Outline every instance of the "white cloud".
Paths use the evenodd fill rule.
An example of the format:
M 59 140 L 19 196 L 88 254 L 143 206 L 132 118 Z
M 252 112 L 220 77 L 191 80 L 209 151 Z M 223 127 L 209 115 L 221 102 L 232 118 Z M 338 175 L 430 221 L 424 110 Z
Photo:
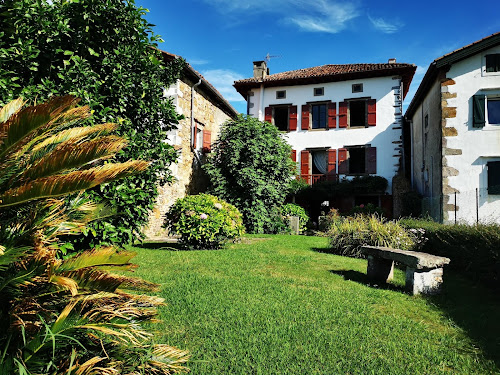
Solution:
M 186 60 L 189 64 L 194 65 L 205 65 L 210 63 L 210 61 L 209 60 L 201 59 L 191 59 L 187 58 Z
M 378 30 L 384 33 L 391 34 L 396 32 L 404 25 L 397 21 L 391 22 L 387 21 L 382 18 L 374 18 L 369 15 L 368 16 L 368 17 L 374 27 Z
M 209 82 L 219 91 L 226 100 L 231 101 L 237 102 L 245 100 L 236 90 L 233 86 L 234 81 L 244 79 L 244 76 L 234 71 L 226 69 L 215 69 L 211 70 L 207 70 L 200 73 L 206 78 L 206 80 Z
M 250 2 L 247 0 L 203 0 L 215 7 L 222 13 L 226 14 L 233 13 L 238 13 L 247 17 L 252 14 L 264 13 L 277 14 L 282 21 L 289 24 L 293 24 L 305 31 L 315 32 L 336 33 L 346 28 L 348 21 L 359 16 L 360 12 L 354 2 L 349 0 L 317 0 L 313 1 L 307 0 L 254 0 Z

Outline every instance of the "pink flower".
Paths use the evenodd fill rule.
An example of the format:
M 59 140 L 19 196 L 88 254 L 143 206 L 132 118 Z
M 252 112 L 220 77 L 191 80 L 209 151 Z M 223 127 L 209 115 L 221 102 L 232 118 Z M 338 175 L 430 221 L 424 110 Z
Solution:
M 364 204 L 362 204 L 358 207 L 363 208 L 365 207 Z
M 205 213 L 201 213 L 203 214 L 200 214 L 200 219 L 204 220 L 208 218 L 208 217 Z

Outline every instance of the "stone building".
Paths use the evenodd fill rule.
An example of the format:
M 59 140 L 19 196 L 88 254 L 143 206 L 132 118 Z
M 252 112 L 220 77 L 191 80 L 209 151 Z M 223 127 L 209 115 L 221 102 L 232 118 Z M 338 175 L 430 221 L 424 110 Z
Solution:
M 410 178 L 413 189 L 423 196 L 424 209 L 438 221 L 447 222 L 500 222 L 500 33 L 497 33 L 438 58 L 431 63 L 405 115 L 406 175 Z
M 178 154 L 178 160 L 176 164 L 171 165 L 171 171 L 174 177 L 173 183 L 159 187 L 159 194 L 155 207 L 150 216 L 150 221 L 144 232 L 148 239 L 165 237 L 167 233 L 162 227 L 164 216 L 170 206 L 179 198 L 205 191 L 208 182 L 206 177 L 200 168 L 213 143 L 217 138 L 220 127 L 224 122 L 237 116 L 237 112 L 231 105 L 203 76 L 187 63 L 180 77 L 174 85 L 165 89 L 164 95 L 172 99 L 178 113 L 184 116 L 177 129 L 171 130 L 166 141 L 176 149 Z M 162 50 L 163 58 L 168 62 L 179 57 Z
M 292 157 L 298 166 L 298 176 L 309 184 L 330 180 L 351 179 L 357 176 L 382 176 L 388 181 L 387 191 L 369 191 L 353 194 L 329 205 L 346 212 L 356 205 L 371 203 L 384 208 L 389 217 L 392 213 L 392 180 L 399 170 L 402 138 L 402 102 L 408 91 L 416 68 L 414 64 L 398 63 L 392 58 L 387 63 L 326 65 L 274 74 L 270 74 L 265 61 L 254 62 L 254 77 L 234 82 L 234 87 L 247 101 L 248 114 L 276 125 L 283 133 L 293 150 Z

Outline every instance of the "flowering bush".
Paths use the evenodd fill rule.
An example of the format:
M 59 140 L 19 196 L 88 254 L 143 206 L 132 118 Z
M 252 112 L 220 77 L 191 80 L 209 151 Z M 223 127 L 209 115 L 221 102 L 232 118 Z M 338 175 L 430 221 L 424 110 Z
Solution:
M 168 228 L 171 233 L 180 235 L 180 240 L 186 247 L 200 249 L 209 249 L 220 248 L 225 241 L 239 239 L 244 232 L 241 214 L 236 207 L 214 196 L 206 194 L 201 194 L 190 196 L 177 200 L 167 213 L 164 227 Z
M 298 216 L 299 218 L 299 230 L 301 234 L 306 228 L 306 226 L 309 220 L 309 217 L 306 212 L 304 208 L 296 204 L 290 203 L 283 205 L 281 212 L 282 210 L 282 216 L 286 219 L 287 219 L 292 216 Z
M 371 203 L 366 204 L 368 205 L 360 204 L 359 206 L 355 206 L 349 213 L 350 216 L 353 216 L 357 214 L 361 214 L 370 216 L 374 214 L 380 215 L 381 216 L 384 214 L 383 209 Z
M 362 245 L 382 246 L 404 250 L 410 250 L 414 248 L 416 241 L 416 237 L 413 233 L 406 229 L 396 221 L 387 221 L 374 215 L 370 216 L 360 215 L 353 217 L 348 217 L 333 223 L 328 233 L 330 240 L 332 253 L 359 258 L 363 257 L 361 251 Z

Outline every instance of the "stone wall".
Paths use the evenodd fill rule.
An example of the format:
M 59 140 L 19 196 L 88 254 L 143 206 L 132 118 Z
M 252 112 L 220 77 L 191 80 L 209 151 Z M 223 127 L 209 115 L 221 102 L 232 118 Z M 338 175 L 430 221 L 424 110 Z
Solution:
M 157 239 L 167 237 L 168 233 L 162 226 L 165 214 L 171 205 L 179 198 L 205 191 L 208 181 L 200 167 L 206 157 L 201 151 L 202 146 L 201 137 L 198 137 L 197 150 L 193 151 L 191 147 L 191 88 L 196 82 L 185 80 L 178 80 L 176 85 L 168 90 L 167 96 L 172 97 L 178 112 L 184 115 L 184 119 L 180 121 L 178 129 L 170 132 L 168 142 L 174 146 L 178 153 L 178 162 L 170 167 L 175 180 L 170 184 L 158 187 L 159 194 L 155 207 L 151 213 L 149 222 L 144 232 L 148 239 Z M 193 111 L 195 123 L 199 131 L 210 131 L 212 136 L 211 141 L 215 142 L 219 133 L 221 125 L 230 118 L 227 114 L 218 107 L 214 101 L 199 87 L 195 88 Z

